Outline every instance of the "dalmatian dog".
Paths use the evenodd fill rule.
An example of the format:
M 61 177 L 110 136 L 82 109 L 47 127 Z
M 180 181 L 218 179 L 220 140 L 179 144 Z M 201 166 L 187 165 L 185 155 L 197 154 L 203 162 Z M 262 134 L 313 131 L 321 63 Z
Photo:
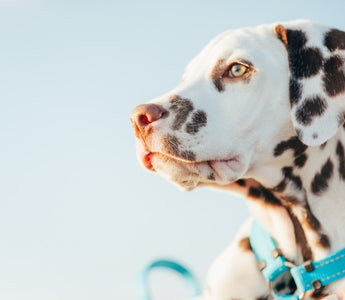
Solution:
M 227 31 L 214 38 L 189 64 L 181 82 L 176 88 L 146 104 L 140 105 L 133 110 L 131 117 L 138 143 L 138 156 L 145 168 L 158 173 L 185 190 L 191 190 L 199 186 L 207 186 L 245 193 L 254 216 L 274 238 L 285 256 L 292 262 L 298 264 L 311 260 L 319 260 L 345 247 L 344 227 L 345 223 L 345 131 L 343 125 L 345 117 L 345 32 L 303 20 Z M 211 283 L 207 296 L 211 300 L 268 299 L 270 293 L 256 269 L 256 264 L 236 242 L 219 260 L 235 255 L 251 265 L 260 285 L 253 296 L 247 287 L 254 278 L 245 275 L 234 266 L 225 264 L 229 269 L 213 267 L 209 279 Z M 345 280 L 339 280 L 322 288 L 306 293 L 304 299 L 321 299 L 327 296 L 342 299 L 345 288 Z M 219 284 L 235 277 L 245 282 L 242 293 L 231 296 L 235 285 Z

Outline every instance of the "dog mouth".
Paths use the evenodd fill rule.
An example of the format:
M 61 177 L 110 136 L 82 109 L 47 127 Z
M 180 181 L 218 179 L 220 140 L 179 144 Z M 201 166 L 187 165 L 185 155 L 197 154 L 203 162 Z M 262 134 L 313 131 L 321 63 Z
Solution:
M 137 150 L 139 162 L 149 171 L 160 173 L 163 165 L 168 168 L 169 166 L 175 171 L 182 168 L 195 178 L 197 177 L 199 181 L 204 183 L 215 182 L 222 184 L 227 184 L 239 179 L 238 177 L 243 168 L 239 155 L 234 155 L 224 159 L 215 159 L 196 161 L 189 160 L 173 155 L 160 152 L 153 152 L 149 151 L 140 143 L 138 143 L 139 148 Z

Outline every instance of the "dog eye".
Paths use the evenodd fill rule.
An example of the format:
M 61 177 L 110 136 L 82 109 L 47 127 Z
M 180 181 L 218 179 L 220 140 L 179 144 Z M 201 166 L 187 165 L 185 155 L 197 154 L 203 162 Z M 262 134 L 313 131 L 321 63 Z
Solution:
M 249 71 L 249 68 L 242 64 L 236 63 L 230 66 L 227 76 L 228 75 L 229 77 L 236 78 L 240 77 L 242 76 Z

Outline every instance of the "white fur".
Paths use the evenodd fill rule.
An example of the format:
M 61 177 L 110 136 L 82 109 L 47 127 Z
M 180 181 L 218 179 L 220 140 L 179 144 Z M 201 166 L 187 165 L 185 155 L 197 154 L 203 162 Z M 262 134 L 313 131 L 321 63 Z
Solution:
M 286 49 L 274 30 L 277 24 L 272 24 L 249 28 L 227 31 L 214 39 L 191 61 L 184 75 L 181 84 L 171 91 L 151 101 L 169 110 L 169 98 L 174 95 L 192 100 L 195 110 L 204 110 L 207 114 L 207 126 L 201 128 L 197 134 L 191 135 L 186 132 L 184 126 L 179 130 L 172 130 L 173 118 L 163 118 L 149 125 L 152 127 L 151 163 L 156 171 L 181 187 L 187 190 L 206 185 L 232 190 L 238 187 L 232 182 L 241 178 L 250 178 L 267 188 L 274 188 L 282 179 L 281 168 L 293 165 L 293 152 L 289 150 L 279 157 L 273 157 L 274 147 L 280 142 L 297 135 L 295 129 L 300 129 L 303 133 L 302 141 L 309 145 L 319 145 L 328 139 L 326 147 L 322 150 L 318 147 L 309 147 L 306 152 L 308 158 L 307 167 L 294 169 L 295 174 L 303 179 L 303 189 L 299 190 L 290 182 L 282 196 L 292 196 L 303 202 L 306 195 L 312 211 L 322 225 L 322 231 L 330 237 L 331 249 L 325 249 L 319 246 L 315 232 L 305 229 L 307 239 L 316 260 L 345 247 L 344 223 L 345 217 L 345 183 L 338 175 L 338 161 L 335 154 L 335 150 L 338 140 L 345 141 L 344 130 L 338 130 L 337 114 L 345 108 L 344 93 L 332 100 L 327 97 L 328 109 L 324 115 L 314 120 L 311 126 L 302 127 L 295 119 L 295 107 L 291 110 L 289 100 L 289 63 Z M 256 299 L 270 292 L 256 265 L 253 253 L 242 251 L 238 246 L 239 238 L 248 234 L 248 223 L 246 223 L 233 243 L 223 252 L 210 269 L 207 286 L 201 300 L 227 300 L 236 299 L 247 300 Z M 285 210 L 270 209 L 254 201 L 249 201 L 249 205 L 254 215 L 273 236 L 288 258 L 300 263 L 302 259 L 295 241 L 292 224 Z M 239 80 L 224 82 L 224 91 L 218 91 L 212 79 L 212 71 L 220 58 L 227 64 L 241 60 L 250 61 L 256 70 L 248 82 Z M 283 27 L 300 29 L 308 34 L 308 46 L 318 46 L 327 59 L 327 49 L 322 44 L 324 34 L 329 28 L 307 21 L 295 21 L 287 23 L 283 23 Z M 334 174 L 325 193 L 320 196 L 311 193 L 310 185 L 315 175 L 330 156 L 334 165 Z M 196 162 L 190 162 L 168 153 L 164 147 L 164 137 L 168 134 L 173 135 L 181 141 L 180 150 L 192 151 L 196 156 Z M 321 74 L 310 80 L 303 80 L 303 96 L 323 93 Z M 341 291 L 345 286 L 344 279 L 328 288 L 329 293 Z M 302 206 L 296 208 L 294 212 L 305 227 L 305 211 Z M 209 172 L 215 172 L 215 181 L 208 179 Z M 317 140 L 311 137 L 316 130 L 318 134 Z M 234 157 L 236 161 L 230 163 L 225 161 Z M 187 122 L 191 121 L 193 114 L 189 114 Z M 338 297 L 334 295 L 326 298 L 330 300 Z

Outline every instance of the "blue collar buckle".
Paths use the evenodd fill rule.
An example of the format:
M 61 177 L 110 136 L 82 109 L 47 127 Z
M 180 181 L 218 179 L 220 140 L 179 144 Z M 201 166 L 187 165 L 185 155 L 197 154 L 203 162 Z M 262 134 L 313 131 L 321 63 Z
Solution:
M 277 246 L 274 240 L 255 219 L 251 227 L 250 243 L 258 262 L 259 268 L 269 285 L 270 289 L 274 296 L 274 300 L 296 300 L 303 299 L 305 292 L 312 290 L 317 291 L 323 287 L 335 281 L 345 277 L 345 247 L 321 260 L 315 261 L 306 261 L 303 265 L 297 266 L 290 262 L 283 256 L 281 251 Z

